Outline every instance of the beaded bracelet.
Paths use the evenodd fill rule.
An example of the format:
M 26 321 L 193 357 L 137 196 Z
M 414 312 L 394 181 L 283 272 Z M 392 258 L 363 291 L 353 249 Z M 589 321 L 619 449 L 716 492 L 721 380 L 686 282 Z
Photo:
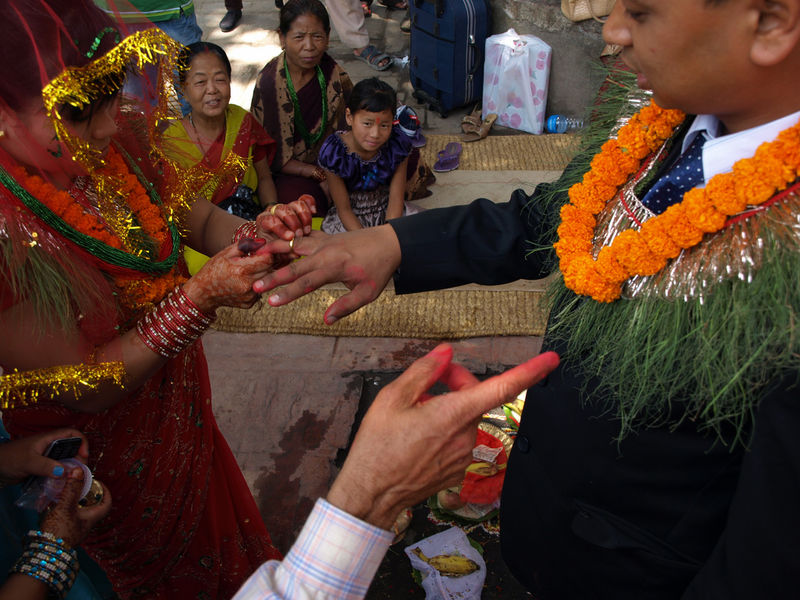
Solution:
M 50 533 L 37 530 L 30 530 L 25 537 L 26 544 L 22 554 L 12 568 L 10 572 L 32 577 L 45 583 L 50 589 L 49 598 L 63 599 L 71 588 L 76 578 L 79 567 L 76 551 L 67 547 L 62 539 L 56 537 Z
M 147 347 L 161 356 L 168 358 L 174 357 L 195 341 L 213 322 L 216 317 L 204 314 L 186 295 L 182 287 L 178 286 L 149 313 L 139 320 L 136 324 L 137 333 Z
M 242 238 L 253 238 L 257 237 L 258 229 L 257 225 L 255 221 L 248 221 L 241 224 L 234 232 L 231 243 L 234 244 Z

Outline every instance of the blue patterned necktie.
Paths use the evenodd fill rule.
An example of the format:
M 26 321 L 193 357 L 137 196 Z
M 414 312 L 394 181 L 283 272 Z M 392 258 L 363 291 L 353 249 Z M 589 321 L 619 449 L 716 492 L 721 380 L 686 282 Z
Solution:
M 695 138 L 687 150 L 672 167 L 668 172 L 658 179 L 642 199 L 642 203 L 655 214 L 660 214 L 673 204 L 681 201 L 685 192 L 704 182 L 702 159 L 702 147 L 706 140 L 701 131 Z

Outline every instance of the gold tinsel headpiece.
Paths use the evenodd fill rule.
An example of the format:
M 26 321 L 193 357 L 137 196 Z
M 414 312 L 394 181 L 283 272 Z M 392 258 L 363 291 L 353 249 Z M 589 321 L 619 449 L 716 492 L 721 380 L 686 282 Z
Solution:
M 134 247 L 128 242 L 130 231 L 137 228 L 125 206 L 127 199 L 123 192 L 124 182 L 119 176 L 101 171 L 105 164 L 103 150 L 96 148 L 89 142 L 70 132 L 62 114 L 64 107 L 69 106 L 81 110 L 98 100 L 120 92 L 128 76 L 140 78 L 143 86 L 151 88 L 153 97 L 152 103 L 134 98 L 125 98 L 125 112 L 138 114 L 150 160 L 163 161 L 161 137 L 164 121 L 181 114 L 177 91 L 177 80 L 180 57 L 183 46 L 158 28 L 153 28 L 131 34 L 105 53 L 83 66 L 71 66 L 66 68 L 43 88 L 42 97 L 46 113 L 52 122 L 59 142 L 65 145 L 75 161 L 83 167 L 91 178 L 91 186 L 96 192 L 100 213 L 126 247 Z M 184 216 L 195 199 L 197 186 L 179 176 L 173 171 L 170 176 L 162 173 L 162 182 L 153 182 L 161 192 L 162 209 L 170 220 L 176 223 L 181 231 Z M 85 54 L 91 58 L 106 35 L 118 35 L 115 29 L 108 27 L 99 32 Z
M 173 113 L 171 98 L 176 98 L 175 81 L 180 53 L 182 46 L 158 28 L 135 32 L 123 40 L 108 52 L 84 66 L 67 68 L 44 87 L 42 93 L 44 104 L 48 117 L 52 119 L 58 139 L 66 143 L 74 158 L 92 172 L 102 164 L 101 156 L 89 143 L 69 133 L 58 108 L 67 105 L 80 109 L 103 97 L 112 95 L 120 90 L 127 74 L 132 72 L 139 73 L 149 66 L 157 66 L 156 95 L 158 102 L 149 115 L 148 124 L 151 131 L 157 131 L 160 123 Z M 107 33 L 105 29 L 97 38 Z M 93 55 L 93 48 L 86 55 Z

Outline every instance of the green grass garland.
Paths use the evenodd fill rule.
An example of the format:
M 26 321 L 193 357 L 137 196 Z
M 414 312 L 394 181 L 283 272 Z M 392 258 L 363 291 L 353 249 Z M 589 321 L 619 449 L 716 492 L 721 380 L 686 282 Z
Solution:
M 670 301 L 659 298 L 622 299 L 608 305 L 577 296 L 563 285 L 563 278 L 556 278 L 550 290 L 551 313 L 547 339 L 567 347 L 563 359 L 583 370 L 587 382 L 599 382 L 591 389 L 583 389 L 586 401 L 600 404 L 618 417 L 621 439 L 641 427 L 677 426 L 688 419 L 696 422 L 699 428 L 713 431 L 722 442 L 732 445 L 747 444 L 753 417 L 761 397 L 780 381 L 795 381 L 800 377 L 800 344 L 795 328 L 800 311 L 800 250 L 797 240 L 778 239 L 765 225 L 760 233 L 764 242 L 763 261 L 751 282 L 735 280 L 722 282 L 700 300 Z M 598 104 L 592 108 L 591 125 L 585 130 L 580 152 L 556 182 L 543 188 L 535 198 L 553 218 L 549 236 L 532 247 L 532 252 L 549 252 L 555 269 L 558 262 L 551 245 L 557 238 L 558 208 L 568 200 L 566 191 L 588 171 L 591 160 L 614 127 L 622 108 L 636 92 L 631 74 L 610 73 L 608 77 L 616 83 L 609 86 Z

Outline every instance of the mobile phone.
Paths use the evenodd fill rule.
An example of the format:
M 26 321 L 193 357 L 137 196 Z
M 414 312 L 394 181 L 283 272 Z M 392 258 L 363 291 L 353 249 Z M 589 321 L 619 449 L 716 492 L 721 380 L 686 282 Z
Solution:
M 31 508 L 41 512 L 52 498 L 46 498 L 43 490 L 47 488 L 48 477 L 31 476 L 24 481 L 16 505 L 25 508 Z M 77 454 L 83 440 L 78 437 L 70 437 L 53 440 L 44 451 L 44 456 L 57 460 L 63 460 L 67 458 L 72 458 Z
M 44 456 L 56 460 L 60 460 L 68 458 L 72 458 L 76 456 L 83 440 L 79 437 L 70 437 L 55 440 L 49 444 L 44 453 Z

